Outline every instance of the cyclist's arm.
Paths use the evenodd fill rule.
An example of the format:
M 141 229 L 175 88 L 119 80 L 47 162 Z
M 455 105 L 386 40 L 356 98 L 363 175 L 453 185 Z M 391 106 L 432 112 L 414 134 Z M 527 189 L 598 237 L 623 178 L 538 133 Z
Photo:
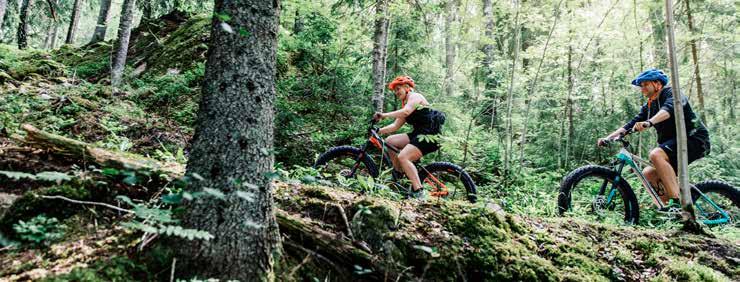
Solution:
M 628 131 L 623 128 L 620 128 L 618 129 L 606 137 L 606 139 L 610 139 L 610 140 L 614 139 L 620 135 L 621 134 L 626 133 L 624 132 Z
M 640 112 L 629 122 L 622 127 L 623 131 L 622 132 L 626 131 L 633 128 L 636 123 L 639 122 L 646 121 L 648 117 L 648 109 L 647 104 L 644 104 L 641 108 Z M 616 131 L 614 132 L 617 133 Z
M 378 133 L 382 135 L 383 134 L 392 133 L 396 131 L 402 127 L 405 122 L 405 118 L 397 118 L 393 123 L 380 129 Z
M 422 101 L 421 97 L 418 96 L 420 95 L 414 95 L 410 96 L 406 105 L 402 108 L 398 110 L 392 112 L 384 113 L 384 117 L 390 117 L 398 119 L 399 118 L 404 118 L 404 120 L 407 116 L 411 115 L 416 108 Z
M 652 122 L 652 124 L 656 124 L 664 121 L 670 118 L 671 114 L 667 111 L 663 109 L 661 109 L 656 115 L 649 119 L 650 122 Z

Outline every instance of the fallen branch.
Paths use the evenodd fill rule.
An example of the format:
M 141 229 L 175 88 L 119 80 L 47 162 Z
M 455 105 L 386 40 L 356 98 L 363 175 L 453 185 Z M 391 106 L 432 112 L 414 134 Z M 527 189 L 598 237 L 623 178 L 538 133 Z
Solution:
M 61 196 L 41 196 L 41 198 L 46 199 L 59 199 L 67 201 L 72 203 L 90 205 L 97 205 L 102 206 L 126 213 L 134 213 L 134 211 L 129 210 L 117 207 L 109 204 L 97 202 L 83 201 L 75 200 L 71 199 Z

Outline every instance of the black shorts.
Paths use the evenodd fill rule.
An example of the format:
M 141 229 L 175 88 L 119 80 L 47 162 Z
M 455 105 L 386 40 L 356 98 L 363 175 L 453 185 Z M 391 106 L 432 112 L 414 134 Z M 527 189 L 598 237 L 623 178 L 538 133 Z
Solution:
M 441 146 L 436 142 L 429 142 L 429 140 L 420 140 L 419 137 L 420 134 L 412 132 L 413 133 L 408 133 L 407 135 L 410 141 L 410 144 L 415 146 L 416 147 L 421 151 L 423 155 L 426 155 L 433 152 L 438 150 Z M 429 136 L 431 135 L 426 135 Z
M 689 137 L 687 141 L 688 153 L 688 162 L 689 164 L 696 160 L 701 158 L 709 154 L 710 150 L 710 146 L 708 141 L 704 141 L 698 138 L 693 137 Z M 666 141 L 658 146 L 668 155 L 670 163 L 676 173 L 677 173 L 677 139 L 671 139 Z

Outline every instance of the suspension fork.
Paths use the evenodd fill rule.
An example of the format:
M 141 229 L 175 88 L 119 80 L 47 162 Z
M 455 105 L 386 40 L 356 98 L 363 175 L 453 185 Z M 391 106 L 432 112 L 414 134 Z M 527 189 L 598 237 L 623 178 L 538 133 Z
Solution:
M 616 190 L 616 186 L 618 182 L 622 180 L 621 175 L 625 165 L 625 161 L 621 161 L 619 164 L 617 171 L 617 175 L 613 181 L 606 199 L 605 204 L 606 206 L 610 206 L 611 202 L 617 191 Z M 598 195 L 604 195 L 606 191 L 606 187 L 608 183 L 608 180 L 605 180 L 602 184 L 599 190 Z
M 361 148 L 361 150 L 360 154 L 356 157 L 354 165 L 352 167 L 348 176 L 350 178 L 354 177 L 354 175 L 357 169 L 358 169 L 363 157 L 365 157 L 366 153 L 366 150 L 370 142 L 366 142 Z

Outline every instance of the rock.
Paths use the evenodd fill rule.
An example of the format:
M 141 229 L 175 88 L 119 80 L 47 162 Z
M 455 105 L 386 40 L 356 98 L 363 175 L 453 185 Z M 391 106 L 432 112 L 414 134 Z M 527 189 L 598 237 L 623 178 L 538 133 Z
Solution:
M 2 218 L 5 213 L 20 196 L 18 195 L 0 192 L 0 218 Z

